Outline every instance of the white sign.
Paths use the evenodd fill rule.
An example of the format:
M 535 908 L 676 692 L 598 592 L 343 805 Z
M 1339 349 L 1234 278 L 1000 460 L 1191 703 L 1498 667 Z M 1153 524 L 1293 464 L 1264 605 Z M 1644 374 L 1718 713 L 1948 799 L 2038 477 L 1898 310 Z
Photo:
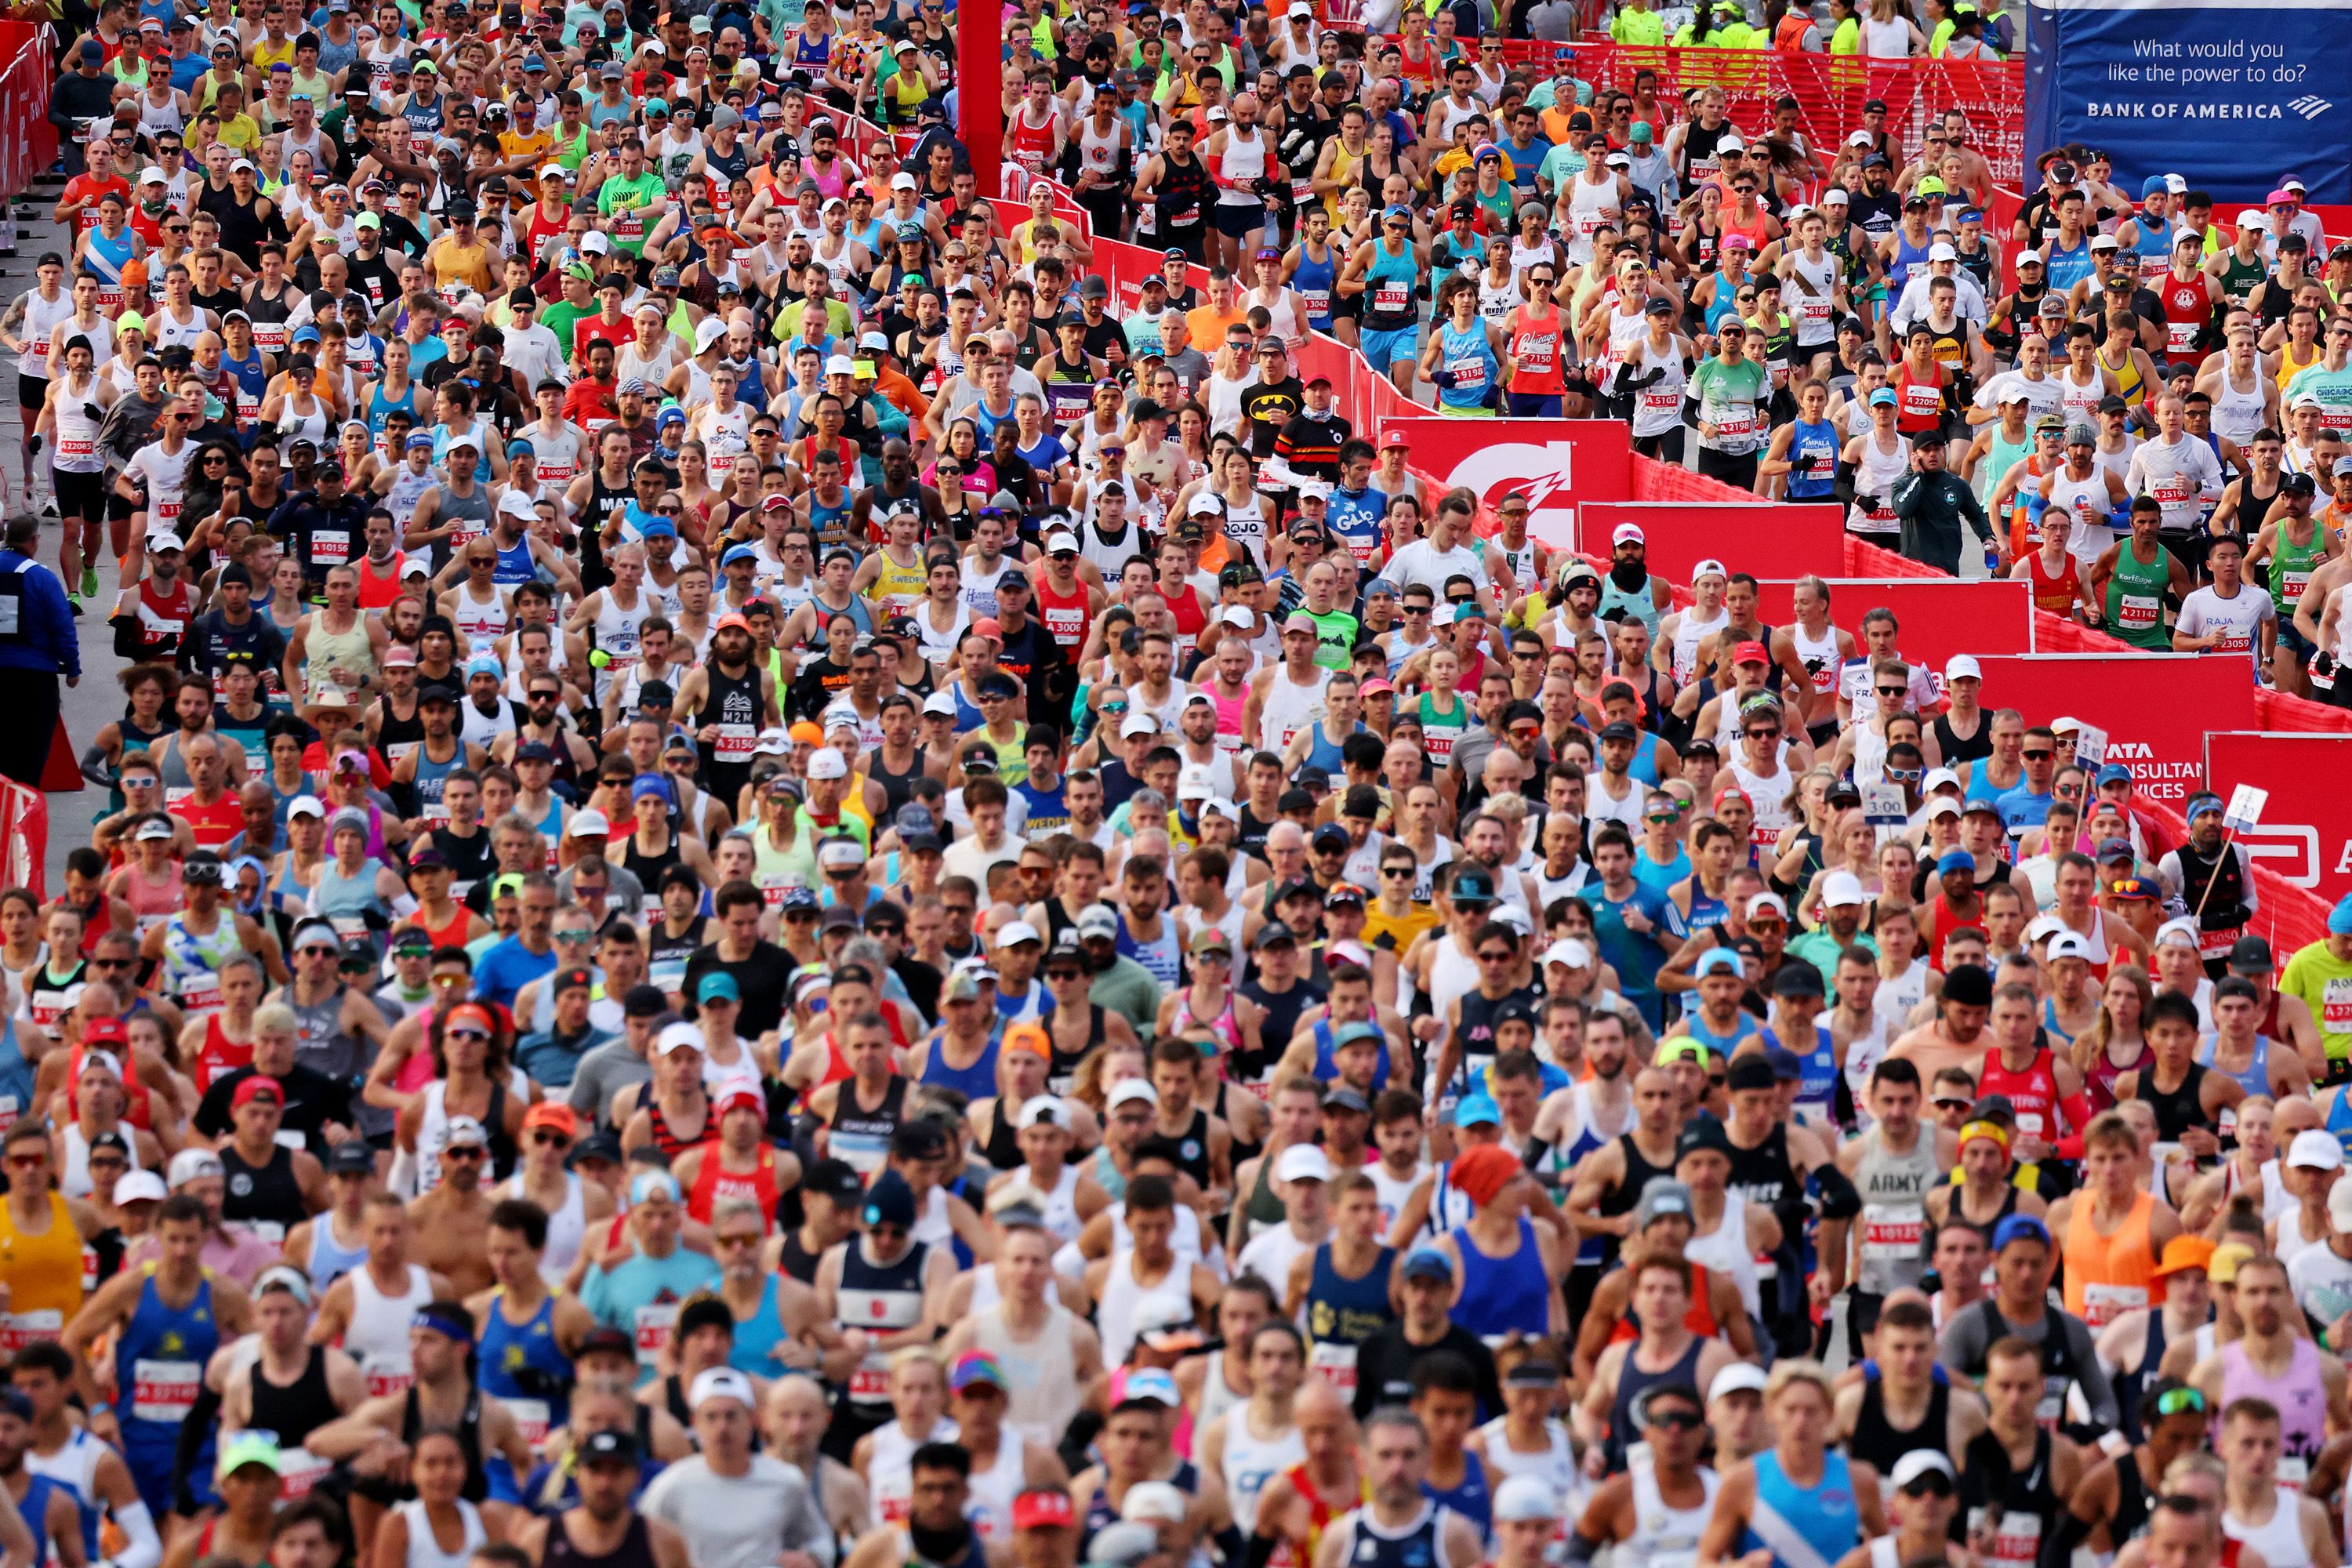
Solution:
M 2250 831 L 2257 826 L 2267 801 L 2267 790 L 2245 784 L 2235 786 L 2225 809 L 2225 827 L 2240 832 Z
M 1880 783 L 1863 785 L 1860 792 L 1866 820 L 1873 825 L 1901 826 L 1907 822 L 1909 815 L 1904 791 L 1899 785 Z
M 2079 765 L 2095 770 L 2102 764 L 2105 756 L 2108 742 L 2107 731 L 2095 726 L 2082 723 L 2077 730 L 2074 758 Z

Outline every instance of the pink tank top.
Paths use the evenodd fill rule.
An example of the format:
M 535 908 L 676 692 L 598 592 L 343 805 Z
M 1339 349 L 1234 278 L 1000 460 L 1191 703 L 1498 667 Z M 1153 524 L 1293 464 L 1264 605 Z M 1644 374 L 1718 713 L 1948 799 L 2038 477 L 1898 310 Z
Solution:
M 137 920 L 136 929 L 142 932 L 181 909 L 185 901 L 180 880 L 180 862 L 176 859 L 167 862 L 169 870 L 168 879 L 160 885 L 149 883 L 135 862 L 124 880 L 123 896 Z
M 2284 1375 L 2273 1377 L 2256 1372 L 2240 1342 L 2222 1348 L 2223 1373 L 2221 1405 L 2224 1410 L 2238 1400 L 2251 1395 L 2270 1403 L 2282 1415 L 2282 1444 L 2276 1479 L 2281 1485 L 2301 1489 L 2325 1443 L 2326 1400 L 2317 1351 L 2307 1340 L 2294 1339 L 2290 1365 Z
M 1239 695 L 1228 699 L 1218 696 L 1214 683 L 1200 688 L 1210 694 L 1215 710 L 1217 742 L 1221 751 L 1238 752 L 1244 747 L 1243 714 L 1249 694 L 1246 684 Z

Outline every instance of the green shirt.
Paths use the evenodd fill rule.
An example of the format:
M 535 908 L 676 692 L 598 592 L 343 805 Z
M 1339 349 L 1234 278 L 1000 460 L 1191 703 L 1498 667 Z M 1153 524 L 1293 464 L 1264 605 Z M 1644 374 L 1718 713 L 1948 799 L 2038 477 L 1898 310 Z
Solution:
M 600 187 L 597 199 L 599 212 L 608 217 L 618 212 L 635 214 L 667 194 L 665 183 L 658 174 L 647 167 L 633 181 L 616 173 L 607 177 Z M 613 238 L 614 246 L 633 257 L 642 256 L 646 226 L 644 218 L 632 216 L 621 219 L 614 225 Z
M 1121 956 L 1093 980 L 1088 994 L 1089 1003 L 1108 1008 L 1128 1018 L 1139 1038 L 1148 1044 L 1152 1039 L 1162 988 L 1148 971 L 1131 958 Z
M 2321 402 L 2323 424 L 2340 429 L 2352 423 L 2352 362 L 2340 370 L 2326 370 L 2324 362 L 2315 363 L 2294 376 L 2284 390 L 2281 403 L 2289 405 L 2306 392 L 2316 395 Z
M 2309 1007 L 2321 1032 L 2326 1057 L 2333 1062 L 2352 1056 L 2352 961 L 2336 960 L 2323 939 L 2297 951 L 2289 960 L 2276 987 L 2283 994 L 2300 997 Z
M 1306 615 L 1316 623 L 1318 629 L 1317 664 L 1332 671 L 1349 668 L 1360 623 L 1355 616 L 1338 611 L 1320 614 L 1304 610 L 1303 606 L 1298 613 Z
M 1788 953 L 1812 964 L 1821 973 L 1833 997 L 1837 965 L 1845 952 L 1857 950 L 1870 955 L 1874 962 L 1879 953 L 1873 937 L 1858 931 L 1848 943 L 1841 945 L 1824 926 L 1808 932 L 1787 944 Z
M 1657 12 L 1620 9 L 1612 25 L 1611 37 L 1619 45 L 1654 47 L 1661 46 L 1666 41 L 1662 19 Z
M 1538 168 L 1538 178 L 1549 184 L 1555 191 L 1560 190 L 1576 178 L 1589 166 L 1589 161 L 1581 151 L 1574 149 L 1565 142 L 1554 146 L 1545 157 Z
M 2162 599 L 2169 584 L 2168 552 L 2158 544 L 2153 562 L 2139 562 L 2128 536 L 2120 540 L 2116 566 L 2109 581 L 2103 611 L 2108 633 L 2137 647 L 2168 652 L 2173 645 L 2163 621 Z
M 1717 355 L 1702 361 L 1689 379 L 1690 395 L 1699 402 L 1699 421 L 1717 426 L 1714 439 L 1703 439 L 1702 446 L 1733 456 L 1744 456 L 1763 445 L 1763 419 L 1757 405 L 1769 395 L 1769 378 L 1764 367 L 1750 357 L 1733 365 Z
M 565 359 L 571 359 L 574 325 L 581 319 L 593 313 L 595 307 L 577 307 L 562 300 L 546 310 L 541 318 L 542 324 L 554 334 Z

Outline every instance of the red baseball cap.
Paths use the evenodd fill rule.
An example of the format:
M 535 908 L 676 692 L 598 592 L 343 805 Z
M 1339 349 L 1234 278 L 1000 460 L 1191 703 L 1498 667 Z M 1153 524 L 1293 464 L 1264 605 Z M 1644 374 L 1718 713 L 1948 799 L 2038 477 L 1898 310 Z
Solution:
M 1072 1528 L 1076 1523 L 1074 1509 L 1069 1496 L 1064 1491 L 1049 1489 L 1039 1489 L 1023 1492 L 1014 1500 L 1012 1513 L 1013 1527 L 1018 1530 L 1043 1528 Z
M 1751 662 L 1768 664 L 1771 662 L 1769 652 L 1762 642 L 1748 641 L 1736 646 L 1733 654 L 1733 660 L 1736 664 Z
M 284 1100 L 282 1086 L 278 1079 L 272 1076 L 257 1073 L 243 1079 L 238 1083 L 232 1095 L 232 1110 L 240 1109 L 266 1093 L 282 1107 Z
M 121 1018 L 100 1018 L 89 1022 L 84 1026 L 82 1037 L 86 1047 L 109 1045 L 128 1046 L 127 1026 Z
M 742 1084 L 728 1090 L 717 1100 L 713 1115 L 721 1118 L 735 1109 L 748 1109 L 765 1116 L 766 1105 L 763 1096 L 757 1090 Z

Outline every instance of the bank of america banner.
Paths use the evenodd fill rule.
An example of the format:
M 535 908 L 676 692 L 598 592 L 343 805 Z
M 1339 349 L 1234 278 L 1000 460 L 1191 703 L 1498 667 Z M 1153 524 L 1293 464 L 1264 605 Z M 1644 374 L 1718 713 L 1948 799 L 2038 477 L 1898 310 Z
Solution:
M 2045 148 L 2076 142 L 2105 150 L 2115 159 L 2116 183 L 2135 194 L 2147 175 L 2178 173 L 2224 206 L 2260 203 L 2289 175 L 2304 180 L 2312 204 L 2352 203 L 2352 0 L 2174 4 L 2139 0 L 2028 0 L 2026 186 L 2040 184 L 2033 162 Z

